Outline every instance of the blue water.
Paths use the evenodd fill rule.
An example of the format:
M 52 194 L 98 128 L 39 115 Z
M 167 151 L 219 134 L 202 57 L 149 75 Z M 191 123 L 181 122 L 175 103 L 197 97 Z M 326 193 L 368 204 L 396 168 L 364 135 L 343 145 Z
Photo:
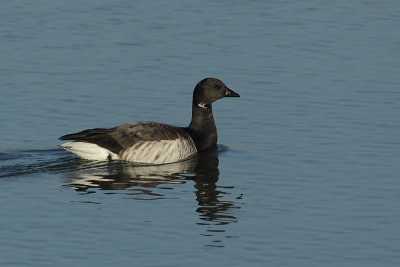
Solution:
M 166 2 L 140 1 L 2 1 L 0 10 L 0 266 L 128 266 L 400 266 L 400 122 L 400 34 L 400 4 L 396 1 L 209 1 L 197 2 L 173 0 Z M 59 136 L 89 128 L 114 126 L 127 122 L 151 120 L 185 127 L 190 122 L 192 89 L 198 81 L 209 76 L 219 78 L 242 96 L 238 99 L 222 99 L 214 104 L 214 114 L 219 134 L 218 149 L 185 162 L 160 166 L 142 166 L 120 162 L 104 163 L 81 160 L 57 147 Z

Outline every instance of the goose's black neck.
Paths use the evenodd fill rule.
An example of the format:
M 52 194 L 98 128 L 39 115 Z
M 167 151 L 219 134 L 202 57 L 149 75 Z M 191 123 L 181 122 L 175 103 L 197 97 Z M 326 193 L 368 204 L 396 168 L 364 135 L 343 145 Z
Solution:
M 216 146 L 217 142 L 217 132 L 212 112 L 212 103 L 204 107 L 200 107 L 197 103 L 193 103 L 192 108 L 192 119 L 189 125 L 185 130 L 187 131 L 194 141 L 198 152 L 202 152 L 203 151 L 208 150 Z

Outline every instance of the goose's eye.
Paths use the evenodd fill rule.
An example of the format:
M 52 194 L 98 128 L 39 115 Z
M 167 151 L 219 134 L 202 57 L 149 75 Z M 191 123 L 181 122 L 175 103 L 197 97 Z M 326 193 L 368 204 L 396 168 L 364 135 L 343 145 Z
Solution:
M 218 89 L 221 89 L 221 85 L 216 85 L 217 90 Z

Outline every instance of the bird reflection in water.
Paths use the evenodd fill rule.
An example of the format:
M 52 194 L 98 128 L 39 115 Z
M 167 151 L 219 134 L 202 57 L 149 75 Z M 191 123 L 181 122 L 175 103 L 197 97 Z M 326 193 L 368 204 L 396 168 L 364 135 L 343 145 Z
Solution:
M 234 187 L 228 187 L 218 186 L 217 183 L 220 174 L 218 166 L 219 163 L 218 154 L 222 153 L 229 148 L 218 144 L 218 148 L 212 151 L 200 154 L 188 160 L 171 164 L 159 165 L 152 166 L 148 165 L 133 165 L 132 163 L 116 162 L 91 162 L 78 159 L 73 159 L 80 162 L 74 172 L 72 173 L 73 177 L 67 179 L 65 186 L 72 188 L 83 194 L 95 193 L 103 189 L 105 194 L 122 194 L 132 199 L 139 200 L 152 200 L 172 198 L 177 198 L 173 192 L 167 190 L 177 190 L 176 184 L 184 184 L 188 182 L 194 181 L 195 195 L 198 204 L 196 211 L 199 215 L 200 222 L 196 223 L 199 225 L 205 225 L 207 233 L 201 235 L 206 236 L 215 236 L 217 233 L 226 232 L 222 229 L 216 229 L 215 227 L 233 223 L 237 221 L 235 214 L 240 207 L 240 203 L 232 200 L 225 200 Z M 220 240 L 214 240 L 212 245 L 207 246 L 221 247 Z

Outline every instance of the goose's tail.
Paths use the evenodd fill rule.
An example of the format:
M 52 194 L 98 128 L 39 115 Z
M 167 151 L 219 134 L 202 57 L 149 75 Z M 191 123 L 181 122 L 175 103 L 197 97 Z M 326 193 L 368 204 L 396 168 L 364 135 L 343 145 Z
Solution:
M 119 159 L 119 156 L 111 151 L 96 144 L 87 142 L 82 142 L 79 141 L 75 142 L 69 142 L 61 144 L 58 146 L 84 159 L 93 160 L 105 161 L 106 160 L 115 160 Z

